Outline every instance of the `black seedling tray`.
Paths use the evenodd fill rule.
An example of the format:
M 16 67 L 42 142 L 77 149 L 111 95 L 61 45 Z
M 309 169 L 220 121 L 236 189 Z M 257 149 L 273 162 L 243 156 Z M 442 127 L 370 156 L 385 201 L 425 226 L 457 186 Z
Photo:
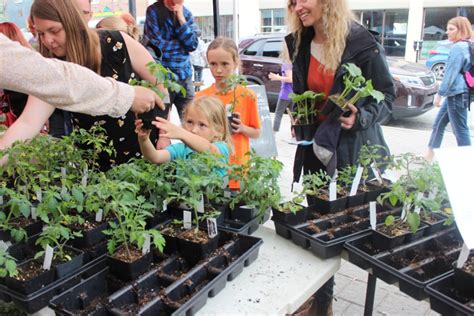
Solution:
M 450 273 L 428 284 L 425 290 L 428 294 L 430 299 L 430 305 L 431 309 L 443 315 L 457 316 L 466 315 L 474 315 L 474 297 L 467 297 L 458 292 L 455 288 L 454 277 L 454 273 Z
M 373 246 L 371 233 L 348 242 L 345 245 L 349 255 L 349 261 L 364 269 L 372 268 L 373 274 L 387 283 L 392 284 L 397 282 L 401 291 L 418 300 L 426 299 L 426 293 L 423 291 L 427 284 L 443 276 L 452 271 L 452 262 L 458 256 L 462 243 L 457 229 L 453 228 L 398 247 L 390 250 L 381 252 Z M 422 257 L 422 251 L 428 251 L 427 256 Z M 436 256 L 447 256 L 444 260 Z M 426 270 L 433 269 L 433 272 Z M 399 263 L 399 259 L 404 260 Z
M 304 248 L 309 248 L 317 256 L 324 259 L 330 258 L 341 254 L 345 242 L 369 231 L 370 229 L 368 206 L 360 206 L 354 208 L 350 214 L 345 211 L 320 217 L 318 219 L 305 222 L 305 223 L 293 226 L 274 220 L 275 224 L 276 233 L 288 239 L 291 238 L 294 243 Z M 377 221 L 380 222 L 384 220 L 387 215 L 400 213 L 399 209 L 383 211 L 378 210 L 377 215 Z M 354 227 L 350 227 L 352 222 Z
M 209 257 L 199 262 L 189 269 L 190 264 L 176 254 L 170 256 L 134 282 L 125 284 L 121 289 L 117 290 L 111 284 L 108 267 L 102 270 L 51 301 L 50 306 L 58 315 L 76 315 L 85 312 L 91 313 L 92 305 L 98 308 L 92 315 L 128 314 L 139 315 L 192 315 L 205 305 L 207 297 L 213 297 L 225 287 L 227 281 L 233 279 L 242 272 L 243 268 L 257 259 L 259 248 L 263 242 L 261 239 L 249 236 L 233 234 L 228 232 L 220 232 L 220 247 Z M 101 291 L 94 288 L 97 281 L 101 283 Z

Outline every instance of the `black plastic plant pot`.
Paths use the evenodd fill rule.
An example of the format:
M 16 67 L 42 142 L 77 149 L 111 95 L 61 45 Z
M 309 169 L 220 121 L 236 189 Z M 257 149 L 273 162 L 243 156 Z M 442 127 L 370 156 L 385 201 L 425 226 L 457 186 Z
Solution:
M 163 110 L 157 107 L 156 107 L 149 111 L 144 113 L 138 114 L 138 118 L 142 120 L 143 122 L 143 129 L 152 129 L 152 121 L 154 121 L 157 116 L 166 119 L 168 115 L 168 111 L 167 109 Z
M 467 272 L 461 268 L 455 268 L 453 277 L 454 285 L 457 290 L 464 295 L 469 297 L 474 298 L 474 275 L 470 273 Z M 474 303 L 473 306 L 474 308 Z
M 431 213 L 432 219 L 431 221 L 423 220 L 422 222 L 426 224 L 428 226 L 424 231 L 424 235 L 427 236 L 432 235 L 442 230 L 451 227 L 448 225 L 444 225 L 444 223 L 447 219 L 446 217 L 440 214 L 433 213 L 432 215 Z
M 74 248 L 75 247 L 80 249 L 90 247 L 106 239 L 106 235 L 103 234 L 103 230 L 107 229 L 108 224 L 109 223 L 105 222 L 89 230 L 81 230 L 81 232 L 83 236 L 81 237 L 76 237 L 73 241 Z
M 121 280 L 126 282 L 131 281 L 135 279 L 142 274 L 148 270 L 153 260 L 153 254 L 150 250 L 150 252 L 142 256 L 136 260 L 132 262 L 125 262 L 118 259 L 110 255 L 107 255 L 107 261 L 110 268 L 110 272 L 116 277 Z
M 362 205 L 365 204 L 366 194 L 366 192 L 361 191 L 357 191 L 357 192 L 355 195 L 347 197 L 347 208 L 349 208 Z
M 236 220 L 238 220 L 244 222 L 248 222 L 255 218 L 257 216 L 257 212 L 256 208 L 251 206 L 245 205 L 237 205 L 235 208 L 230 210 L 230 215 L 231 219 Z
M 463 315 L 474 315 L 474 303 L 473 305 L 474 296 L 468 296 L 456 290 L 453 273 L 451 273 L 427 285 L 426 290 L 430 298 L 430 306 L 432 310 L 443 315 L 454 315 L 458 316 Z
M 424 233 L 424 232 L 428 227 L 427 223 L 421 222 L 419 227 L 415 233 L 411 233 L 406 236 L 405 243 L 409 243 L 419 239 L 423 237 Z
M 306 220 L 307 212 L 308 208 L 303 208 L 299 210 L 294 213 L 290 212 L 283 212 L 277 209 L 273 208 L 272 209 L 273 217 L 272 219 L 279 222 L 286 223 L 293 226 L 303 222 Z
M 82 266 L 84 257 L 84 252 L 78 249 L 72 248 L 73 247 L 64 246 L 64 250 L 71 255 L 71 260 L 65 262 L 55 263 L 56 279 L 60 279 L 68 276 L 72 274 Z
M 294 125 L 292 126 L 294 130 L 295 134 L 295 137 L 297 141 L 312 141 L 316 132 L 317 126 L 316 124 L 297 124 L 299 125 Z
M 227 217 L 228 219 L 228 215 L 229 205 L 227 204 L 223 204 L 219 205 L 214 203 L 212 203 L 212 207 L 217 211 L 220 213 L 218 217 L 216 217 L 216 221 L 218 225 L 223 225 L 224 222 Z
M 373 230 L 372 233 L 372 243 L 377 249 L 382 250 L 387 250 L 392 249 L 403 244 L 405 242 L 406 238 L 411 232 L 407 231 L 407 232 L 401 235 L 397 236 L 391 236 L 387 235 L 384 233 L 377 230 Z
M 345 209 L 347 204 L 347 197 L 340 197 L 335 200 L 331 201 L 319 198 L 320 197 L 314 196 L 309 196 L 307 197 L 308 201 L 308 204 L 315 209 L 315 211 L 321 214 L 323 214 L 334 213 Z
M 389 187 L 377 185 L 373 183 L 367 183 L 366 186 L 367 186 L 369 190 L 366 192 L 365 199 L 365 204 L 376 200 L 380 194 L 391 191 Z
M 55 273 L 54 269 L 46 270 L 42 270 L 42 262 L 32 259 L 30 259 L 18 265 L 17 267 L 19 276 L 21 278 L 23 269 L 27 266 L 29 270 L 33 270 L 37 271 L 37 275 L 31 279 L 27 279 L 23 280 L 13 277 L 5 277 L 5 285 L 10 289 L 22 294 L 28 295 L 37 291 L 43 287 L 53 282 L 55 277 Z
M 43 222 L 39 220 L 36 220 L 38 221 L 33 222 L 26 226 L 24 228 L 27 234 L 27 237 L 31 237 L 41 232 L 43 227 Z
M 188 261 L 192 263 L 195 263 L 202 259 L 206 257 L 218 247 L 218 239 L 219 241 L 218 235 L 210 239 L 205 243 L 199 243 L 191 241 L 187 239 L 182 238 L 181 236 L 177 238 L 178 246 L 180 254 Z

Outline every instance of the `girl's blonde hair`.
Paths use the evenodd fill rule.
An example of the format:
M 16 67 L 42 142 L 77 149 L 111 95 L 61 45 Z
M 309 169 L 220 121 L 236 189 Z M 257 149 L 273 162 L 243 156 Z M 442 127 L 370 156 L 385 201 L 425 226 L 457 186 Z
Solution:
M 107 17 L 100 20 L 96 26 L 97 29 L 115 30 L 120 31 L 126 33 L 132 37 L 133 39 L 138 40 L 139 38 L 139 33 L 140 33 L 139 29 L 136 25 L 132 24 L 127 24 L 127 23 L 122 17 L 114 16 L 110 16 L 112 17 Z
M 201 96 L 193 99 L 185 108 L 183 114 L 183 118 L 186 119 L 187 113 L 190 108 L 192 108 L 198 111 L 204 115 L 208 120 L 211 128 L 220 134 L 217 140 L 225 142 L 228 146 L 231 152 L 233 148 L 232 138 L 228 121 L 224 105 L 220 99 L 214 96 Z
M 209 44 L 207 51 L 207 53 L 206 57 L 208 55 L 209 51 L 214 50 L 220 48 L 224 49 L 226 52 L 230 53 L 232 57 L 234 62 L 238 64 L 240 60 L 237 46 L 234 41 L 230 38 L 220 36 L 216 38 Z
M 323 35 L 326 40 L 323 46 L 325 65 L 328 70 L 336 70 L 340 63 L 346 44 L 346 39 L 350 30 L 350 25 L 354 18 L 353 14 L 349 9 L 346 0 L 318 0 L 321 7 L 322 13 Z M 295 35 L 295 47 L 294 54 L 290 57 L 294 60 L 298 52 L 304 27 L 294 10 L 294 0 L 288 0 L 287 5 L 287 14 L 289 29 Z
M 456 35 L 456 41 L 465 40 L 471 40 L 473 37 L 472 25 L 468 18 L 460 16 L 458 16 L 449 20 L 447 24 L 449 25 L 450 24 L 456 27 L 458 31 Z
M 99 39 L 96 32 L 89 29 L 82 14 L 77 5 L 76 1 L 68 0 L 35 0 L 31 7 L 31 17 L 33 22 L 37 18 L 53 21 L 61 23 L 66 34 L 66 53 L 65 60 L 88 68 L 98 73 L 100 72 L 100 68 L 101 56 L 99 47 Z M 40 38 L 39 45 L 39 50 L 42 55 L 46 57 L 56 57 L 45 47 Z

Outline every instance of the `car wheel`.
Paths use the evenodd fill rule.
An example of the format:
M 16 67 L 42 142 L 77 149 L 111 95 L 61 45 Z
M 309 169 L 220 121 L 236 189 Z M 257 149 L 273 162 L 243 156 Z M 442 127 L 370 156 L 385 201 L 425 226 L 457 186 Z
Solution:
M 434 65 L 433 65 L 431 69 L 435 75 L 436 79 L 438 80 L 442 80 L 444 76 L 445 68 L 445 63 L 438 63 Z

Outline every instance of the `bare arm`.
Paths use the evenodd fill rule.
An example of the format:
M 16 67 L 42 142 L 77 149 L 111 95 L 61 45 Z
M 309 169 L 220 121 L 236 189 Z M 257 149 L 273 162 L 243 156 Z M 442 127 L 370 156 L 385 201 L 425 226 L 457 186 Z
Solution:
M 280 81 L 290 83 L 292 83 L 292 71 L 293 70 L 289 69 L 285 71 L 285 75 L 283 76 L 273 73 L 270 72 L 268 76 L 270 80 L 275 81 Z
M 169 162 L 171 159 L 170 154 L 167 150 L 163 149 L 158 150 L 154 148 L 152 143 L 149 138 L 150 132 L 149 130 L 143 130 L 142 128 L 143 124 L 141 120 L 136 120 L 135 123 L 136 128 L 135 130 L 136 134 L 137 132 L 140 149 L 145 159 L 151 162 L 158 164 Z
M 233 113 L 238 115 L 237 116 L 233 118 L 233 123 L 231 124 L 233 132 L 236 133 L 241 133 L 252 139 L 257 139 L 260 135 L 261 130 L 260 129 L 248 126 L 242 123 L 240 117 L 240 113 L 236 112 Z

